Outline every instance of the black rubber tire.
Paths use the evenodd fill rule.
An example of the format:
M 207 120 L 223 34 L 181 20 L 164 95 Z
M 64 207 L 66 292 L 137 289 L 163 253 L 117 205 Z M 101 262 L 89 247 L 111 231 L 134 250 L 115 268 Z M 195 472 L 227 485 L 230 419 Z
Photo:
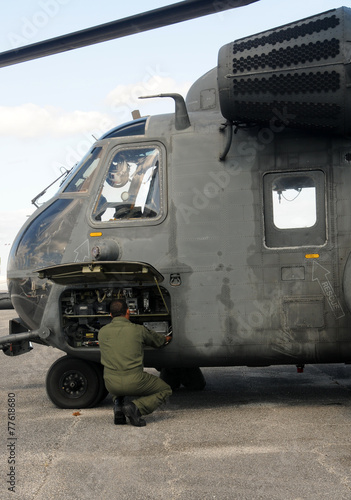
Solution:
M 206 385 L 206 381 L 200 368 L 197 367 L 193 368 L 182 368 L 180 377 L 182 385 L 189 390 L 194 390 L 199 391 L 204 389 Z
M 97 370 L 93 363 L 80 359 L 69 356 L 65 356 L 55 361 L 47 373 L 46 382 L 46 388 L 48 396 L 55 405 L 60 408 L 71 409 L 80 409 L 94 406 L 101 399 L 104 388 L 101 383 Z
M 172 390 L 175 390 L 179 388 L 181 384 L 180 377 L 180 369 L 178 368 L 162 368 L 160 372 L 160 378 L 170 386 Z
M 174 390 L 178 389 L 182 385 L 190 390 L 202 390 L 206 387 L 206 382 L 200 368 L 196 367 L 188 368 L 176 368 L 162 368 L 160 374 L 160 378 L 163 380 Z
M 91 364 L 96 371 L 98 376 L 100 387 L 99 393 L 98 393 L 96 402 L 95 402 L 91 405 L 94 406 L 98 404 L 104 400 L 107 396 L 109 393 L 105 386 L 103 375 L 103 367 L 104 366 L 99 363 L 91 363 Z

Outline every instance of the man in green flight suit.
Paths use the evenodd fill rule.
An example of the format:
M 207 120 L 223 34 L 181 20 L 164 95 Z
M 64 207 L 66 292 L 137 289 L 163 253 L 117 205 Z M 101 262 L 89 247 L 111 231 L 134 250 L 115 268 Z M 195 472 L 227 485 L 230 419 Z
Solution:
M 166 336 L 129 321 L 130 312 L 125 300 L 116 299 L 112 301 L 110 306 L 111 322 L 100 329 L 98 337 L 101 354 L 101 362 L 104 366 L 104 379 L 107 390 L 114 396 L 114 424 L 125 424 L 127 416 L 132 425 L 140 427 L 146 425 L 145 420 L 140 417 L 151 413 L 164 402 L 172 393 L 170 386 L 158 377 L 143 371 L 143 346 L 161 347 L 170 342 L 172 336 Z M 124 396 L 140 396 L 132 402 L 124 405 Z

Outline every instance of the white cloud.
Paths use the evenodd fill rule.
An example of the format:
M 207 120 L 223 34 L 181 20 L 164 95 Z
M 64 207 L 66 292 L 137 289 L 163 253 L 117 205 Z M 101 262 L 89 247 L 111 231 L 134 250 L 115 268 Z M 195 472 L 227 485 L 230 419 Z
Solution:
M 186 82 L 181 84 L 177 83 L 173 78 L 156 75 L 154 75 L 142 81 L 134 84 L 124 85 L 118 85 L 107 95 L 106 102 L 114 111 L 118 111 L 122 107 L 127 107 L 131 110 L 135 108 L 142 108 L 145 102 L 138 99 L 141 96 L 155 95 L 163 93 L 179 93 L 185 97 L 191 85 L 191 83 Z
M 93 111 L 87 112 L 78 110 L 69 112 L 50 106 L 41 107 L 32 103 L 28 103 L 20 106 L 8 107 L 10 106 L 0 106 L 0 135 L 5 136 L 12 136 L 24 138 L 30 138 L 49 135 L 54 136 L 67 136 L 78 133 L 84 133 L 100 126 L 98 125 L 107 119 L 103 113 Z
M 142 81 L 128 85 L 117 85 L 107 96 L 105 102 L 109 107 L 108 114 L 97 111 L 66 111 L 60 108 L 52 106 L 41 106 L 31 103 L 15 106 L 0 106 L 0 136 L 10 136 L 18 138 L 53 137 L 71 136 L 75 134 L 82 134 L 96 130 L 103 132 L 107 130 L 106 124 L 119 123 L 131 119 L 131 111 L 136 108 L 146 112 L 150 111 L 154 114 L 169 112 L 171 104 L 165 102 L 147 101 L 139 100 L 138 96 L 154 95 L 162 93 L 180 93 L 184 98 L 191 84 L 187 82 L 179 84 L 172 78 L 153 74 Z

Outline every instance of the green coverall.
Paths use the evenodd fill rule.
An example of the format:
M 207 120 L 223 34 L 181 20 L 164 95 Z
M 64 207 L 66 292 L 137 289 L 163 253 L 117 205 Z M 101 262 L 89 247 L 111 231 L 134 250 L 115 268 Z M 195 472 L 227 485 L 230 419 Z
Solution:
M 160 378 L 143 371 L 143 346 L 160 347 L 166 343 L 163 335 L 139 325 L 134 324 L 124 317 L 114 317 L 110 323 L 100 329 L 98 337 L 101 354 L 101 362 L 104 366 L 104 379 L 107 390 L 115 397 L 132 395 L 141 397 L 133 401 L 143 416 L 151 413 L 167 399 L 172 393 L 171 387 Z

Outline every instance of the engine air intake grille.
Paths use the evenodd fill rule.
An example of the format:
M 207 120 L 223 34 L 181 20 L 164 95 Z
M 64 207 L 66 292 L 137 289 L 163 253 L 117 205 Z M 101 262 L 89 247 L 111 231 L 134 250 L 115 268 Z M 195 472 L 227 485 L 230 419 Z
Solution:
M 317 130 L 325 130 L 336 134 L 351 135 L 351 9 L 344 7 L 230 43 L 220 49 L 218 63 L 218 80 L 221 110 L 224 117 L 234 122 L 248 124 L 267 124 L 275 115 L 279 103 L 281 111 L 289 109 L 290 121 L 284 124 L 289 127 Z
M 322 19 L 318 19 L 314 21 L 310 21 L 306 23 L 301 23 L 298 25 L 274 31 L 267 35 L 252 37 L 246 41 L 241 41 L 235 42 L 235 47 L 236 53 L 266 45 L 266 44 L 273 45 L 300 38 L 334 28 L 340 24 L 340 19 L 333 15 Z

